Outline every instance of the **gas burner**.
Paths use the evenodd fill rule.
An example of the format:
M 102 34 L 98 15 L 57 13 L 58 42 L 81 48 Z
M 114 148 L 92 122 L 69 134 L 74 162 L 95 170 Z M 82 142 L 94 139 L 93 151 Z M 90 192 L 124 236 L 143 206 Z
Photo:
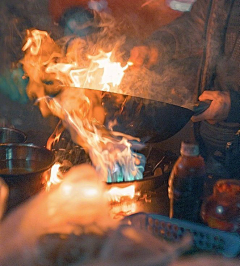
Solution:
M 167 189 L 169 176 L 173 166 L 178 157 L 177 155 L 170 151 L 163 151 L 153 144 L 150 145 L 146 145 L 142 150 L 136 152 L 143 154 L 146 159 L 145 169 L 143 175 L 143 179 L 130 181 L 106 183 L 108 192 L 114 191 L 114 198 L 110 200 L 110 216 L 115 219 L 120 219 L 128 215 L 138 212 L 142 212 L 161 213 L 168 216 L 169 203 L 168 200 Z M 72 142 L 70 135 L 67 131 L 64 131 L 59 140 L 52 148 L 56 157 L 56 161 L 61 164 L 60 171 L 63 173 L 67 172 L 69 169 L 75 165 L 83 163 L 87 163 L 91 164 L 91 161 L 88 155 L 83 148 Z M 118 192 L 116 195 L 116 188 Z
M 143 149 L 137 152 L 143 154 L 146 158 L 146 162 L 145 169 L 143 173 L 143 180 L 155 177 L 163 176 L 168 178 L 174 164 L 178 157 L 176 154 L 170 151 L 165 151 L 158 148 L 152 144 L 150 145 L 146 145 Z M 58 142 L 53 145 L 52 150 L 55 154 L 56 162 L 58 162 L 62 165 L 61 170 L 63 172 L 67 172 L 72 166 L 84 163 L 87 163 L 91 164 L 91 161 L 88 155 L 85 151 L 81 146 L 75 144 L 71 139 L 69 132 L 65 130 L 62 134 Z M 129 183 L 125 181 L 126 182 L 118 182 L 121 183 Z

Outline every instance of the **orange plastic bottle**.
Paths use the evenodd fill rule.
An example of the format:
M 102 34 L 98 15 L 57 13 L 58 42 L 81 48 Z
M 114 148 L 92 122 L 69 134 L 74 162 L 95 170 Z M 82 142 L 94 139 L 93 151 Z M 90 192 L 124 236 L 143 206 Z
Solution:
M 204 183 L 206 176 L 206 172 L 204 159 L 199 155 L 199 148 L 197 144 L 192 143 L 182 142 L 181 147 L 180 153 L 181 155 L 176 162 L 171 172 L 169 180 L 168 194 L 170 201 L 170 208 L 169 217 L 174 218 L 186 220 L 193 222 L 200 222 L 200 211 L 202 202 Z

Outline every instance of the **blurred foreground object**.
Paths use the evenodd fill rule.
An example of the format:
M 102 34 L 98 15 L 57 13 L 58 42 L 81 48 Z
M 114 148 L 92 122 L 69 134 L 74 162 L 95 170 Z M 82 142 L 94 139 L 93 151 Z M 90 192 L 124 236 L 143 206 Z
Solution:
M 80 233 L 83 229 L 85 233 L 95 233 L 104 232 L 110 227 L 114 226 L 115 222 L 109 219 L 107 202 L 104 193 L 104 183 L 99 181 L 100 179 L 95 170 L 89 165 L 81 165 L 72 168 L 66 175 L 62 183 L 58 186 L 48 192 L 43 191 L 22 205 L 7 216 L 0 225 L 0 241 L 5 244 L 0 246 L 0 266 L 11 265 L 33 265 L 36 258 L 36 245 L 39 238 L 42 234 L 59 233 L 61 234 Z
M 8 198 L 9 190 L 7 185 L 1 177 L 0 180 L 0 220 L 1 220 L 6 208 L 6 203 Z
M 170 265 L 171 266 L 203 266 L 207 265 L 216 266 L 240 266 L 239 259 L 234 259 L 234 260 L 221 257 L 222 256 L 218 256 L 204 255 L 202 254 L 198 255 L 199 254 L 196 255 L 181 259 L 182 260 L 177 261 Z
M 88 265 L 95 266 L 129 266 L 136 265 L 140 266 L 171 265 L 178 260 L 180 256 L 192 246 L 192 238 L 188 235 L 173 242 L 162 237 L 156 238 L 153 234 L 157 234 L 157 230 L 150 232 L 152 226 L 161 226 L 163 223 L 151 223 L 146 227 L 147 220 L 144 214 L 138 214 L 131 216 L 121 222 L 111 219 L 109 215 L 109 205 L 106 195 L 106 187 L 93 167 L 85 164 L 74 167 L 64 176 L 62 182 L 48 191 L 43 191 L 17 209 L 6 217 L 0 225 L 0 241 L 5 244 L 0 246 L 0 266 L 26 265 L 49 266 Z M 169 225 L 164 228 L 169 231 Z M 195 239 L 200 235 L 194 234 Z M 144 219 L 139 219 L 139 215 Z
M 210 254 L 214 255 L 220 254 L 228 258 L 238 257 L 240 253 L 240 235 L 230 233 L 215 229 L 209 228 L 208 226 L 178 219 L 172 218 L 167 217 L 162 215 L 147 213 L 140 212 L 126 217 L 124 220 L 129 224 L 135 225 L 136 229 L 142 229 L 146 230 L 155 236 L 162 236 L 166 240 L 172 241 L 172 243 L 177 242 L 182 239 L 182 237 L 187 235 L 191 235 L 192 239 L 192 249 L 188 251 L 196 252 L 210 252 Z
M 48 192 L 43 191 L 17 209 L 6 217 L 0 225 L 0 241 L 5 244 L 0 246 L 0 266 L 23 265 L 60 265 L 74 265 L 70 263 L 84 263 L 83 265 L 154 265 L 154 263 L 168 263 L 174 260 L 191 245 L 191 239 L 187 237 L 180 242 L 175 244 L 168 244 L 162 239 L 158 239 L 144 231 L 138 230 L 125 224 L 119 226 L 118 222 L 110 218 L 109 213 L 109 207 L 106 194 L 105 184 L 101 181 L 96 171 L 89 165 L 84 164 L 71 168 L 64 177 L 60 185 L 55 187 Z
M 202 213 L 201 211 L 203 221 L 209 225 L 210 227 L 232 232 L 238 232 L 240 235 L 240 180 L 227 179 L 225 180 L 221 180 L 217 181 L 214 187 L 212 195 L 206 199 L 202 206 Z

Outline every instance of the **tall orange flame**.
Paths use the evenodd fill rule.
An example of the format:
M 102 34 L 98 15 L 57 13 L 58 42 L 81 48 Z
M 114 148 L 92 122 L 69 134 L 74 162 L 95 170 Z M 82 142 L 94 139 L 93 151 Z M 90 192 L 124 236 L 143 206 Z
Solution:
M 25 56 L 22 61 L 26 73 L 29 77 L 28 94 L 32 89 L 38 98 L 39 106 L 41 111 L 46 108 L 63 121 L 64 126 L 68 128 L 74 141 L 83 146 L 89 153 L 91 159 L 96 168 L 106 182 L 115 170 L 117 164 L 121 169 L 122 181 L 126 180 L 129 181 L 142 178 L 142 169 L 139 169 L 136 164 L 136 155 L 132 152 L 129 140 L 133 138 L 120 133 L 113 132 L 103 127 L 98 118 L 94 117 L 93 107 L 95 103 L 99 99 L 88 97 L 84 90 L 75 88 L 88 88 L 94 90 L 106 90 L 114 92 L 120 92 L 119 86 L 126 70 L 131 63 L 128 63 L 122 67 L 120 63 L 115 61 L 112 52 L 105 53 L 100 49 L 98 55 L 85 55 L 84 58 L 80 58 L 82 53 L 78 54 L 77 51 L 82 50 L 83 40 L 77 40 L 74 44 L 70 45 L 66 53 L 60 52 L 62 51 L 50 37 L 47 33 L 37 30 L 28 31 L 28 38 L 26 44 L 22 47 L 25 52 Z M 95 113 L 98 117 L 99 113 L 105 114 L 100 105 Z M 50 94 L 59 93 L 56 97 L 46 96 L 46 90 Z

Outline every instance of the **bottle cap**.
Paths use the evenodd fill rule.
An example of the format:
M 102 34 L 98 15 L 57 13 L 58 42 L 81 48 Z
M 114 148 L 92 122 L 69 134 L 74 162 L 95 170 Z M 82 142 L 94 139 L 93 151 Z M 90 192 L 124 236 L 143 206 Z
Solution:
M 183 142 L 181 143 L 181 147 L 180 151 L 181 155 L 190 156 L 198 156 L 199 154 L 199 148 L 198 144 L 194 143 Z

